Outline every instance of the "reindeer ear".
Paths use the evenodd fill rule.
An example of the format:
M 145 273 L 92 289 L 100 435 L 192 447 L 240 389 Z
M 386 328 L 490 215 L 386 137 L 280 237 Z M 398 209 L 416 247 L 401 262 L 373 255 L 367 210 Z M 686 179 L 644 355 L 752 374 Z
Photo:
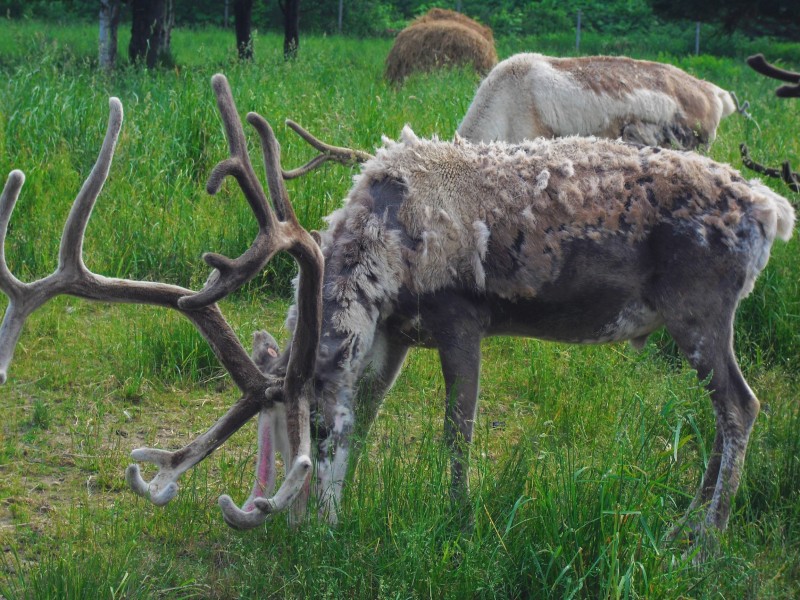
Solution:
M 253 344 L 252 357 L 253 361 L 262 372 L 266 372 L 270 364 L 280 355 L 278 343 L 271 334 L 264 330 L 260 330 L 253 333 Z

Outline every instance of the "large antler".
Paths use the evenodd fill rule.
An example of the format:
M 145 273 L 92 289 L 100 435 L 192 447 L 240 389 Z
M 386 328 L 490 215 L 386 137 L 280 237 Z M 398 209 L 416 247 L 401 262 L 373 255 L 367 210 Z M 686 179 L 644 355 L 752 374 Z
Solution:
M 217 269 L 201 293 L 170 284 L 103 277 L 88 271 L 81 256 L 84 233 L 95 202 L 108 175 L 122 120 L 122 106 L 118 98 L 111 98 L 108 128 L 99 156 L 72 207 L 63 232 L 56 272 L 32 283 L 22 283 L 7 268 L 4 251 L 8 223 L 25 178 L 21 171 L 11 171 L 0 199 L 0 289 L 10 298 L 0 331 L 0 383 L 4 383 L 12 356 L 26 318 L 50 299 L 62 293 L 93 300 L 161 305 L 181 312 L 196 326 L 241 391 L 243 396 L 209 430 L 176 452 L 142 447 L 131 452 L 134 459 L 154 463 L 160 470 L 150 482 L 143 481 L 137 464 L 129 465 L 125 476 L 133 491 L 160 506 L 170 501 L 177 493 L 177 478 L 203 459 L 259 412 L 259 451 L 256 481 L 243 511 L 236 507 L 227 495 L 219 498 L 224 518 L 232 527 L 245 528 L 256 526 L 272 513 L 287 509 L 302 491 L 311 469 L 310 448 L 310 402 L 313 391 L 312 377 L 321 324 L 321 285 L 323 257 L 314 239 L 297 222 L 280 174 L 280 149 L 267 121 L 252 113 L 247 116 L 261 138 L 274 212 L 271 208 L 246 155 L 243 132 L 227 81 L 221 74 L 211 78 L 232 155 L 217 165 L 209 179 L 208 190 L 215 193 L 226 175 L 235 176 L 259 223 L 259 235 L 249 250 L 236 261 L 212 254 L 205 259 Z M 214 302 L 249 280 L 280 249 L 290 252 L 300 266 L 297 323 L 284 378 L 264 375 L 253 362 Z M 274 456 L 273 435 L 277 426 L 282 428 L 274 438 L 287 466 L 287 476 L 276 494 L 268 498 L 274 483 Z
M 784 85 L 776 89 L 776 96 L 783 98 L 800 98 L 800 74 L 779 68 L 767 62 L 762 54 L 757 54 L 746 58 L 747 64 L 757 72 L 768 77 L 792 83 L 795 85 Z M 739 145 L 744 166 L 756 172 L 772 177 L 782 179 L 795 192 L 800 192 L 800 173 L 792 171 L 790 161 L 784 160 L 780 169 L 768 167 L 754 161 L 751 157 L 747 145 L 743 143 Z

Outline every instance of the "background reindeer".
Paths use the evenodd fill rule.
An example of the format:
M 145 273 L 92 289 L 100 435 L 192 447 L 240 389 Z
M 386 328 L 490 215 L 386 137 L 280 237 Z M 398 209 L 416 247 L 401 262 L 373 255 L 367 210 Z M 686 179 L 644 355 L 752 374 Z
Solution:
M 628 339 L 640 346 L 649 334 L 664 325 L 708 387 L 717 417 L 717 433 L 702 484 L 687 516 L 693 529 L 725 528 L 759 403 L 739 371 L 732 345 L 734 312 L 767 262 L 774 238 L 790 238 L 795 214 L 787 201 L 756 181 L 746 182 L 735 170 L 698 155 L 585 138 L 534 141 L 518 145 L 419 140 L 408 127 L 397 144 L 387 140 L 375 158 L 366 162 L 343 207 L 332 214 L 318 246 L 297 223 L 281 177 L 278 146 L 266 121 L 252 113 L 247 118 L 261 137 L 273 209 L 253 173 L 226 80 L 218 75 L 212 79 L 232 155 L 214 168 L 207 187 L 213 194 L 227 175 L 236 177 L 259 223 L 260 233 L 249 250 L 235 261 L 213 254 L 205 258 L 215 270 L 200 293 L 164 284 L 105 278 L 88 272 L 81 259 L 82 233 L 107 174 L 121 122 L 121 104 L 112 98 L 108 132 L 97 163 L 79 194 L 65 228 L 57 273 L 33 284 L 20 283 L 0 260 L 0 285 L 11 301 L 0 334 L 0 379 L 4 380 L 25 317 L 51 297 L 63 293 L 99 300 L 150 303 L 177 309 L 198 326 L 244 395 L 210 430 L 178 452 L 138 448 L 132 457 L 158 465 L 159 473 L 146 483 L 135 464 L 126 470 L 133 491 L 161 505 L 175 497 L 178 477 L 220 445 L 250 417 L 260 414 L 256 484 L 240 510 L 227 495 L 219 499 L 225 520 L 234 527 L 250 528 L 294 504 L 298 516 L 304 512 L 313 436 L 317 457 L 317 486 L 323 512 L 334 521 L 355 431 L 367 431 L 410 346 L 437 348 L 446 384 L 445 436 L 452 453 L 452 495 L 457 502 L 467 497 L 467 462 L 477 403 L 481 338 L 492 335 L 520 335 L 574 343 L 601 343 Z M 256 355 L 263 372 L 248 357 L 213 303 L 259 272 L 275 251 L 288 250 L 301 266 L 296 302 L 287 320 L 295 335 L 277 359 L 264 350 L 270 339 L 258 337 Z M 3 239 L 24 177 L 14 170 L 0 199 L 0 243 Z M 283 454 L 288 473 L 279 490 L 273 494 L 275 449 Z M 694 509 L 708 506 L 699 520 Z
M 700 80 L 671 65 L 622 57 L 601 56 L 569 58 L 557 58 L 522 52 L 499 63 L 482 82 L 458 130 L 459 134 L 472 141 L 488 141 L 500 140 L 515 142 L 542 136 L 548 138 L 575 135 L 617 138 L 647 145 L 681 149 L 691 149 L 713 143 L 720 120 L 737 110 L 731 94 L 706 81 Z

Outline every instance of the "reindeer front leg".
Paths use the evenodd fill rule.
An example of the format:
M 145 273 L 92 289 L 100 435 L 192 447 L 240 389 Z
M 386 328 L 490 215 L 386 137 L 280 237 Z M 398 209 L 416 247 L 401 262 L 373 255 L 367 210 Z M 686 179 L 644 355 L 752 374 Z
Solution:
M 445 430 L 445 440 L 451 452 L 451 499 L 456 506 L 466 506 L 468 502 L 469 485 L 468 480 L 469 451 L 472 439 L 476 410 L 479 384 L 480 356 L 480 337 L 469 337 L 439 349 L 446 390 Z
M 330 412 L 325 419 L 326 423 L 325 427 L 326 435 L 317 443 L 316 482 L 316 491 L 319 504 L 319 514 L 334 526 L 338 520 L 338 510 L 345 481 L 351 448 L 351 439 L 354 427 L 354 412 L 349 402 L 342 402 L 331 408 Z
M 451 498 L 455 506 L 467 506 L 469 490 L 468 477 L 469 449 L 472 439 L 479 385 L 482 331 L 479 320 L 469 306 L 463 306 L 458 302 L 444 302 L 445 308 L 436 311 L 433 335 L 438 347 L 446 391 L 446 404 L 444 430 L 446 443 L 451 451 Z

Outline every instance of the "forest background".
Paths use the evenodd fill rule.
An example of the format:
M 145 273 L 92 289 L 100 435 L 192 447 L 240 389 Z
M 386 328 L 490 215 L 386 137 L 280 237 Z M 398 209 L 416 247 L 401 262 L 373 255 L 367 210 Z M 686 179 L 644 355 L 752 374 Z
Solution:
M 302 32 L 316 34 L 342 33 L 349 36 L 370 36 L 392 35 L 405 26 L 409 20 L 435 6 L 457 10 L 491 27 L 496 36 L 540 35 L 574 28 L 579 10 L 582 15 L 581 26 L 585 31 L 610 35 L 635 33 L 644 37 L 656 29 L 673 28 L 677 33 L 697 21 L 709 26 L 707 32 L 711 37 L 726 36 L 731 44 L 738 38 L 730 33 L 747 36 L 772 35 L 795 41 L 800 40 L 800 3 L 784 0 L 712 0 L 698 4 L 692 0 L 463 0 L 448 2 L 409 0 L 378 1 L 374 0 L 324 0 L 300 2 L 300 24 Z M 34 18 L 55 21 L 96 20 L 100 2 L 96 0 L 0 0 L 0 14 L 12 18 Z M 177 27 L 232 26 L 236 0 L 173 0 L 175 20 Z M 263 31 L 282 31 L 284 20 L 281 1 L 251 0 L 253 25 Z M 127 0 L 122 3 L 129 7 L 142 0 Z M 128 9 L 122 13 L 123 22 L 130 17 Z

